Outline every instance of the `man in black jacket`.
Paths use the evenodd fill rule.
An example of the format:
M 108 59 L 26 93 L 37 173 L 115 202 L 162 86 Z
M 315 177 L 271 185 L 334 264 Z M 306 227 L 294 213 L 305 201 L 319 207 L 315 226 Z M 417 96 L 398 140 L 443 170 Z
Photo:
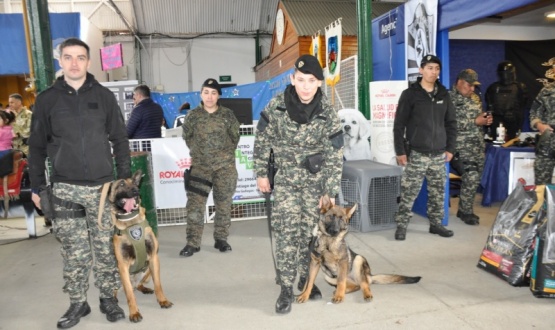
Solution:
M 134 88 L 133 97 L 135 106 L 131 113 L 130 117 L 127 123 L 127 131 L 129 139 L 142 139 L 161 138 L 161 126 L 164 119 L 162 107 L 151 99 L 151 93 L 149 87 L 145 85 L 140 85 Z
M 441 62 L 439 58 L 433 55 L 427 55 L 422 59 L 419 71 L 422 76 L 413 84 L 401 94 L 394 124 L 394 144 L 398 164 L 406 167 L 403 173 L 401 183 L 401 201 L 396 215 L 397 229 L 395 235 L 395 240 L 405 240 L 407 227 L 412 215 L 411 210 L 415 200 L 421 188 L 423 179 L 427 178 L 428 190 L 428 204 L 427 209 L 430 222 L 429 232 L 444 237 L 453 237 L 453 232 L 444 227 L 441 223 L 444 216 L 444 203 L 446 172 L 445 163 L 451 160 L 455 151 L 455 147 L 457 131 L 455 109 L 446 88 L 437 81 L 441 68 Z
M 109 204 L 105 201 L 101 227 L 97 222 L 102 185 L 114 181 L 114 172 L 111 146 L 115 157 L 118 178 L 130 178 L 130 149 L 123 117 L 113 93 L 99 84 L 91 74 L 87 72 L 90 65 L 90 51 L 88 45 L 79 39 L 71 38 L 64 41 L 60 46 L 61 55 L 59 61 L 64 75 L 57 79 L 51 87 L 41 93 L 36 100 L 31 128 L 29 160 L 29 171 L 34 204 L 41 209 L 41 198 L 46 210 L 46 200 L 54 201 L 55 218 L 53 222 L 53 232 L 61 244 L 63 263 L 64 292 L 69 294 L 70 306 L 66 313 L 58 320 L 57 327 L 63 329 L 72 327 L 79 322 L 80 318 L 90 313 L 91 309 L 86 300 L 91 267 L 95 273 L 95 285 L 100 291 L 100 310 L 112 323 L 125 317 L 114 296 L 114 290 L 121 287 L 112 242 L 113 231 L 104 228 L 111 228 Z M 47 183 L 45 176 L 45 161 L 48 157 L 51 167 L 49 181 L 53 184 L 51 198 L 46 198 L 44 193 Z

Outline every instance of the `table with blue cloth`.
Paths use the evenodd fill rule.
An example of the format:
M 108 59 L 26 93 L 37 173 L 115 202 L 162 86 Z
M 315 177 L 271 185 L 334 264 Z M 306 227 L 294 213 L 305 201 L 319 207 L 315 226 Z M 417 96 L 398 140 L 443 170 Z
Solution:
M 534 147 L 504 147 L 488 144 L 486 148 L 486 153 L 485 162 L 480 184 L 479 190 L 482 194 L 481 206 L 491 206 L 492 203 L 504 201 L 508 196 L 510 161 L 510 156 L 511 152 L 534 152 Z

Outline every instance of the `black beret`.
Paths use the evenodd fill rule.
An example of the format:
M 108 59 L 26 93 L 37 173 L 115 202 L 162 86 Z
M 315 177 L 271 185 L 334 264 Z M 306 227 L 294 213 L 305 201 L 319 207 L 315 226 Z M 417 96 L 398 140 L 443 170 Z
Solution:
M 217 90 L 219 95 L 222 95 L 221 88 L 221 87 L 218 82 L 214 79 L 212 78 L 210 78 L 206 80 L 205 81 L 202 85 L 202 88 L 206 87 Z
M 319 80 L 324 80 L 323 70 L 317 58 L 311 55 L 301 55 L 295 63 L 295 68 L 299 71 L 305 74 L 311 74 L 315 76 Z

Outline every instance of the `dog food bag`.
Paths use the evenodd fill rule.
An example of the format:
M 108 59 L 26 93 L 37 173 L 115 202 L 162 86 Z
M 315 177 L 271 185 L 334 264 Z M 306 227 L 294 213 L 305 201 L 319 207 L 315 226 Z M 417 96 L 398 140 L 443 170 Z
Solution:
M 477 266 L 505 280 L 513 286 L 523 286 L 529 284 L 529 270 L 533 252 L 533 244 L 539 221 L 545 216 L 544 197 L 545 185 L 537 185 L 533 191 L 526 191 L 520 183 L 502 204 L 491 229 Z
M 555 239 L 553 236 L 555 224 L 555 186 L 550 185 L 546 191 L 547 219 L 538 230 L 538 234 L 535 239 L 535 246 L 533 259 L 530 272 L 531 276 L 530 283 L 530 289 L 535 297 L 542 298 L 555 298 L 555 260 L 551 257 L 555 252 L 553 249 Z

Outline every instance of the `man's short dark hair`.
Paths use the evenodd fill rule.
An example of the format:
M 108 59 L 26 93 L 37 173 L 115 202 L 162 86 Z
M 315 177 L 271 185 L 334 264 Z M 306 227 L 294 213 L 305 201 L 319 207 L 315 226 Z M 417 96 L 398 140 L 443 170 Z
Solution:
M 80 46 L 85 48 L 87 52 L 87 57 L 90 58 L 90 49 L 88 45 L 84 42 L 81 40 L 77 38 L 69 38 L 65 40 L 59 45 L 60 53 L 61 54 L 63 53 L 63 49 L 70 46 Z
M 139 85 L 134 88 L 134 92 L 139 94 L 143 96 L 144 97 L 150 98 L 151 94 L 150 88 L 148 86 L 144 85 Z
M 23 99 L 21 95 L 17 93 L 12 93 L 14 94 L 9 95 L 9 98 L 12 98 L 17 99 L 21 101 L 23 101 Z

